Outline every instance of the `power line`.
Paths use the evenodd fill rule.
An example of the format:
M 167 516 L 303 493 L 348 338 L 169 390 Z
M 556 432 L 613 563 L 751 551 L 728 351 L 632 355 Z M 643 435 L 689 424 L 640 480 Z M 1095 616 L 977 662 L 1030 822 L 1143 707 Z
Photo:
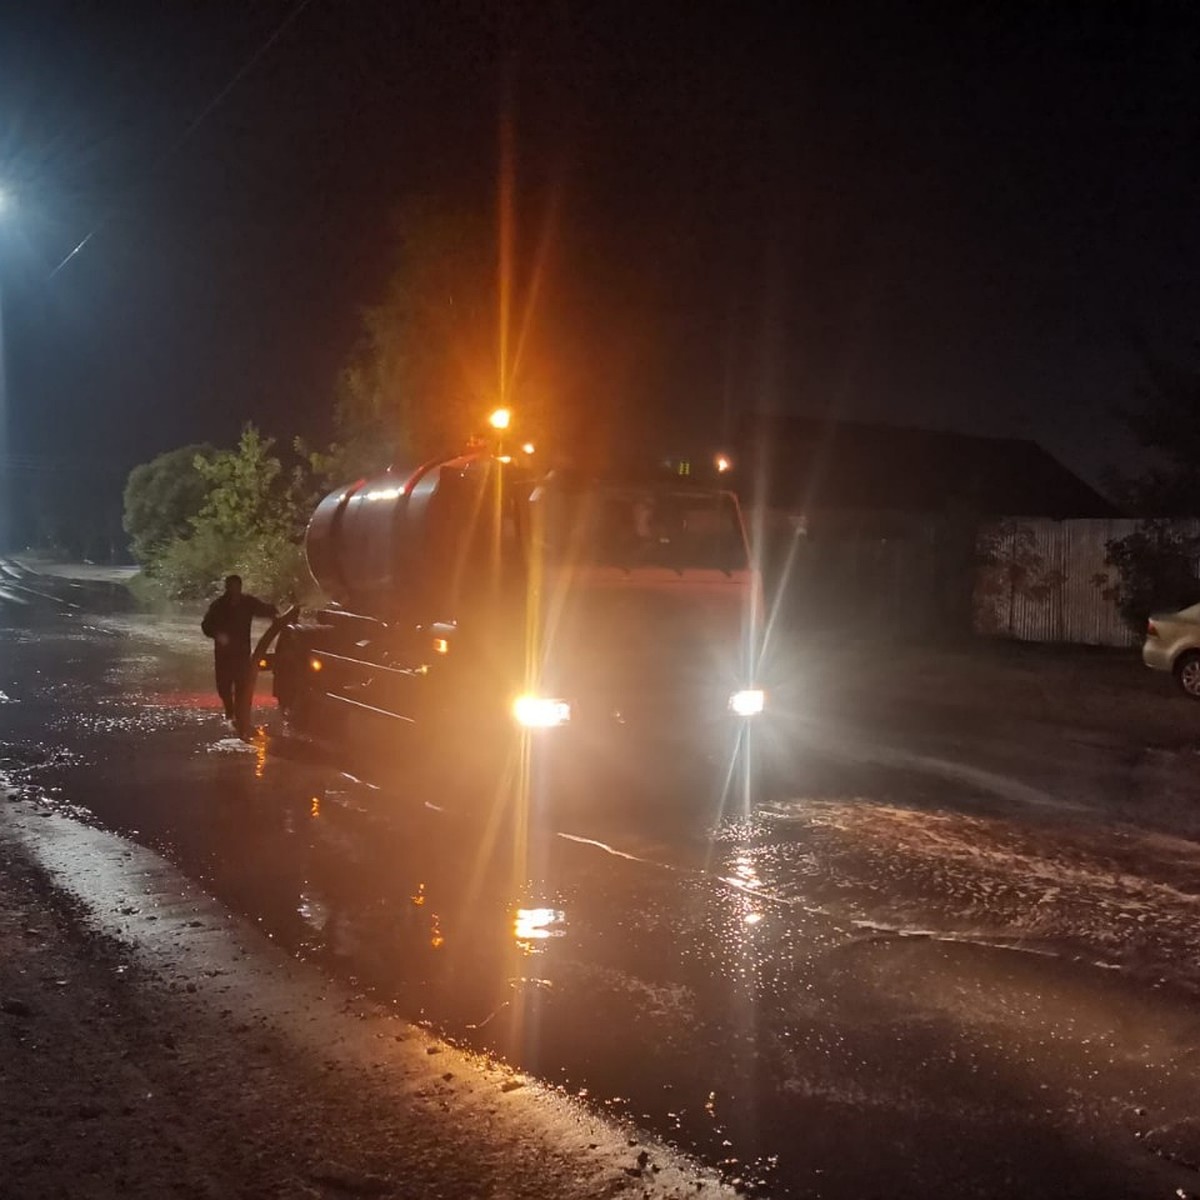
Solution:
M 188 124 L 178 139 L 155 160 L 147 170 L 147 175 L 152 174 L 179 151 L 207 118 L 217 109 L 311 2 L 311 0 L 298 0 L 269 36 L 239 68 L 225 85 L 221 87 L 201 110 Z M 48 279 L 53 279 L 92 239 L 114 217 L 114 210 L 110 209 L 49 274 Z
M 12 474 L 47 475 L 59 473 L 68 474 L 74 477 L 105 474 L 126 474 L 128 468 L 111 461 L 106 462 L 90 456 L 66 456 L 23 453 L 0 454 L 0 473 Z

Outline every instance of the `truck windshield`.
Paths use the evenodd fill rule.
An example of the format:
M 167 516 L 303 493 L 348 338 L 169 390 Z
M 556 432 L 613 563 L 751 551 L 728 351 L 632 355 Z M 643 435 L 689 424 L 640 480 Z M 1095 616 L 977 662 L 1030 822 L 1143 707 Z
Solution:
M 547 513 L 546 550 L 553 563 L 624 568 L 663 567 L 677 570 L 692 569 L 746 570 L 748 554 L 736 504 L 728 493 L 604 486 L 554 496 Z

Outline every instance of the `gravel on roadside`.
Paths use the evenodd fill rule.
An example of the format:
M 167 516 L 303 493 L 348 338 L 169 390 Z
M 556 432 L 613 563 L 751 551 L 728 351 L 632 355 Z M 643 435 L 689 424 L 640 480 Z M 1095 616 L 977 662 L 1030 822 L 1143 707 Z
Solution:
M 30 806 L 8 802 L 0 808 L 0 1195 L 7 1199 L 142 1197 L 250 1198 L 449 1197 L 713 1196 L 726 1191 L 715 1178 L 553 1095 L 493 1064 L 476 1064 L 415 1026 L 346 999 L 335 986 L 318 980 L 298 998 L 298 1011 L 275 1020 L 270 1002 L 246 1004 L 247 987 L 229 983 L 237 964 L 200 972 L 201 957 L 187 963 L 189 971 L 225 978 L 185 984 L 142 959 L 135 948 L 96 925 L 84 903 L 62 886 L 29 851 Z M 269 962 L 266 969 L 286 977 L 304 966 Z M 229 960 L 252 958 L 242 941 Z

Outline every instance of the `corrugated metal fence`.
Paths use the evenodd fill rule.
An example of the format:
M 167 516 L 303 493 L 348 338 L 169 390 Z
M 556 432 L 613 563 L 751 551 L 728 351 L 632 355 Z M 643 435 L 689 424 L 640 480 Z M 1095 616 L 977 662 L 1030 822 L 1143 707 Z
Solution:
M 1105 562 L 1108 543 L 1136 531 L 1135 520 L 1065 520 L 1014 518 L 982 525 L 953 518 L 882 513 L 834 513 L 809 522 L 779 512 L 769 533 L 768 584 L 779 599 L 781 620 L 806 628 L 888 630 L 892 635 L 949 636 L 972 629 L 981 634 L 1032 641 L 1118 646 L 1135 645 L 1140 636 L 1124 624 L 1117 610 L 1112 588 L 1116 578 Z M 1200 536 L 1200 519 L 1174 522 L 1180 533 Z
M 1056 520 L 1019 518 L 997 522 L 980 529 L 979 552 L 984 564 L 976 570 L 974 594 L 974 628 L 980 633 L 1029 641 L 1121 646 L 1135 644 L 1140 637 L 1122 622 L 1109 589 L 1115 578 L 1105 562 L 1108 541 L 1127 536 L 1139 526 L 1137 520 Z M 1177 521 L 1180 531 L 1189 534 L 1200 532 L 1200 520 Z

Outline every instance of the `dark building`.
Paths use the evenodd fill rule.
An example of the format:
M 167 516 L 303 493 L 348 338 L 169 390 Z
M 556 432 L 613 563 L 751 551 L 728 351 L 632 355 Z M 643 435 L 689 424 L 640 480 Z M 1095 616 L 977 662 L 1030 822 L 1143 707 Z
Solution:
M 760 471 L 765 472 L 766 500 L 769 508 L 807 514 L 841 512 L 930 514 L 961 513 L 979 517 L 1105 518 L 1120 515 L 1112 504 L 1032 440 L 995 438 L 877 424 L 787 416 L 762 416 L 747 421 L 737 441 L 738 486 L 747 497 Z

